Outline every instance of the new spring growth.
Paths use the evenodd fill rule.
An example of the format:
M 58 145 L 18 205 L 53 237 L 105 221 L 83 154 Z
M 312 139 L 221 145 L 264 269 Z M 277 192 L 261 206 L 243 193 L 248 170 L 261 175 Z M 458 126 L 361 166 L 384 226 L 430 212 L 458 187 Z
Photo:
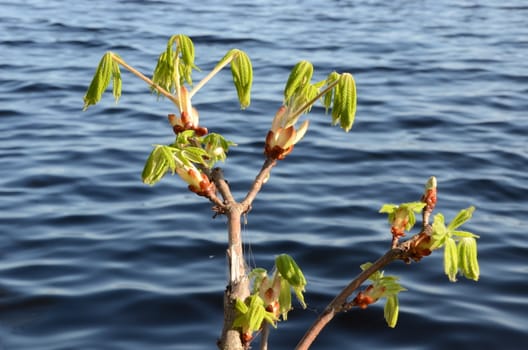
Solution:
M 293 289 L 303 308 L 306 308 L 303 295 L 304 289 L 306 285 L 306 280 L 301 270 L 292 257 L 286 254 L 281 254 L 275 260 L 275 267 L 271 278 L 265 269 L 261 268 L 256 268 L 249 274 L 249 278 L 252 282 L 252 294 L 243 302 L 237 299 L 237 316 L 233 326 L 241 328 L 245 342 L 249 342 L 253 337 L 252 333 L 259 330 L 263 321 L 266 321 L 276 327 L 276 323 L 281 315 L 283 320 L 287 320 L 287 314 L 292 308 L 291 302 Z
M 204 157 L 207 157 L 207 152 L 201 148 L 191 146 L 181 147 L 177 144 L 169 146 L 157 145 L 147 159 L 142 175 L 143 182 L 147 184 L 152 185 L 159 181 L 169 170 L 173 173 L 177 173 L 188 185 L 189 190 L 201 196 L 207 196 L 215 189 L 213 183 L 209 181 L 208 177 L 199 170 L 194 163 L 205 165 Z
M 323 103 L 327 111 L 332 107 L 332 121 L 334 125 L 339 122 L 344 131 L 349 131 L 352 126 L 356 109 L 356 88 L 352 75 L 346 73 L 340 74 L 333 72 L 324 80 L 312 85 L 313 66 L 310 62 L 301 61 L 293 67 L 284 90 L 284 101 L 282 106 L 278 109 L 266 138 L 265 154 L 272 159 L 281 160 L 293 150 L 294 145 L 301 140 L 308 128 L 309 123 L 306 119 L 299 127 L 295 127 L 302 114 L 309 112 L 313 104 L 323 97 Z M 323 91 L 319 90 L 324 87 Z
M 144 183 L 151 185 L 156 183 L 169 171 L 176 173 L 189 185 L 189 190 L 201 196 L 209 196 L 210 193 L 215 190 L 214 185 L 203 172 L 202 168 L 212 168 L 217 161 L 224 161 L 230 146 L 235 144 L 215 133 L 211 133 L 203 137 L 197 136 L 195 130 L 187 130 L 178 134 L 175 143 L 167 146 L 163 145 L 156 145 L 154 149 L 149 156 L 146 162 L 142 175 Z
M 179 100 L 181 104 L 179 105 L 180 113 L 180 117 L 177 117 L 173 114 L 169 114 L 168 117 L 169 122 L 171 125 L 175 134 L 179 133 L 186 130 L 192 130 L 196 131 L 196 136 L 202 136 L 208 133 L 207 128 L 199 126 L 199 115 L 197 110 L 192 106 L 190 97 L 188 91 L 185 86 L 181 86 L 180 89 Z
M 397 296 L 399 292 L 407 290 L 398 283 L 398 278 L 394 276 L 384 276 L 383 271 L 377 271 L 369 277 L 369 280 L 373 282 L 365 290 L 358 293 L 352 303 L 362 309 L 368 308 L 367 306 L 376 302 L 381 298 L 385 298 L 387 299 L 384 310 L 385 319 L 390 328 L 394 328 L 397 322 L 399 310 L 399 305 Z M 373 263 L 366 263 L 361 265 L 361 269 L 364 270 L 368 269 Z
M 391 232 L 394 238 L 405 236 L 405 231 L 410 231 L 414 225 L 416 221 L 415 213 L 420 213 L 427 203 L 419 202 L 410 202 L 408 203 L 403 203 L 399 205 L 391 204 L 384 204 L 379 211 L 381 213 L 388 213 L 388 220 L 391 226 Z
M 455 282 L 457 274 L 460 273 L 465 277 L 477 281 L 479 278 L 480 271 L 477 256 L 477 244 L 476 240 L 479 236 L 467 231 L 458 230 L 458 228 L 472 217 L 475 207 L 471 207 L 461 210 L 446 227 L 444 217 L 441 213 L 435 215 L 432 226 L 432 239 L 431 250 L 444 247 L 444 271 L 451 282 Z

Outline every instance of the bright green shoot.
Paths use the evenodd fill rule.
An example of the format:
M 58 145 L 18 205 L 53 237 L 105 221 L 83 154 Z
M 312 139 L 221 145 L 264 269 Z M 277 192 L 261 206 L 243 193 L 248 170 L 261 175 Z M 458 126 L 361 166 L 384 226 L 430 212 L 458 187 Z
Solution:
M 431 250 L 444 247 L 444 270 L 450 281 L 455 282 L 457 274 L 460 272 L 463 276 L 474 281 L 478 281 L 480 272 L 477 256 L 477 244 L 476 240 L 479 236 L 467 231 L 458 230 L 458 228 L 470 219 L 476 207 L 471 207 L 461 210 L 451 222 L 446 227 L 444 217 L 441 213 L 435 215 L 432 227 L 433 229 Z
M 195 57 L 194 44 L 190 38 L 182 34 L 172 35 L 168 41 L 166 49 L 159 56 L 152 79 L 150 79 L 125 62 L 122 58 L 112 52 L 107 52 L 102 58 L 92 80 L 84 99 L 84 110 L 100 101 L 104 92 L 113 78 L 114 96 L 117 102 L 121 94 L 121 77 L 119 66 L 123 67 L 147 83 L 154 92 L 169 99 L 180 109 L 184 102 L 181 93 L 181 88 L 186 84 L 193 86 L 192 70 L 199 70 L 195 63 Z M 251 62 L 248 56 L 241 50 L 235 49 L 229 51 L 226 55 L 217 65 L 189 94 L 190 99 L 198 90 L 224 67 L 230 63 L 234 83 L 241 107 L 245 108 L 249 106 L 253 76 Z

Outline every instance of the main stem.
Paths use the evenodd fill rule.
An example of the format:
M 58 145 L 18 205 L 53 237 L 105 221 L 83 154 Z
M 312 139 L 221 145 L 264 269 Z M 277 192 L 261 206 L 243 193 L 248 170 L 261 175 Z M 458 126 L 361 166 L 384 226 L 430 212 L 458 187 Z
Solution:
M 262 187 L 276 161 L 268 158 L 265 161 L 259 173 L 256 177 L 250 190 L 242 202 L 237 202 L 234 198 L 227 182 L 224 178 L 223 172 L 221 168 L 217 168 L 212 171 L 211 176 L 224 201 L 222 209 L 227 218 L 228 234 L 228 242 L 227 255 L 229 270 L 229 281 L 224 296 L 224 322 L 221 339 L 220 338 L 218 345 L 221 350 L 246 350 L 241 340 L 241 333 L 237 330 L 231 328 L 236 315 L 235 303 L 237 299 L 244 300 L 249 296 L 249 281 L 247 275 L 241 235 L 241 219 L 242 215 L 248 212 L 255 197 Z

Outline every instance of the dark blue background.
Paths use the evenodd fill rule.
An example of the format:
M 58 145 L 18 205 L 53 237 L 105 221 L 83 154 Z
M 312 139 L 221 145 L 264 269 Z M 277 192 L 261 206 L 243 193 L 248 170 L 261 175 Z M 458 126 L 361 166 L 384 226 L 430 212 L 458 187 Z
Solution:
M 332 70 L 353 72 L 358 86 L 358 111 L 353 129 L 347 134 L 332 126 L 320 105 L 312 110 L 310 130 L 286 161 L 280 163 L 254 204 L 243 232 L 250 265 L 271 268 L 274 256 L 286 251 L 300 263 L 309 281 L 306 312 L 296 308 L 288 321 L 271 332 L 271 349 L 291 349 L 327 303 L 359 270 L 359 264 L 377 259 L 387 248 L 391 240 L 385 216 L 376 213 L 382 204 L 417 200 L 429 175 L 435 175 L 440 183 L 438 209 L 449 220 L 461 209 L 474 204 L 478 209 L 465 229 L 479 234 L 481 280 L 450 283 L 443 273 L 441 251 L 410 267 L 399 262 L 386 268 L 386 274 L 397 274 L 408 291 L 400 295 L 401 311 L 397 329 L 386 327 L 381 305 L 340 315 L 324 331 L 313 349 L 523 349 L 527 341 L 528 246 L 526 229 L 528 100 L 528 8 L 523 1 L 241 1 L 30 1 L 0 1 L 0 350 L 39 349 L 213 349 L 222 325 L 222 295 L 226 282 L 225 253 L 226 245 L 225 218 L 211 219 L 210 203 L 190 193 L 177 177 L 168 177 L 152 188 L 141 183 L 140 173 L 153 143 L 169 143 L 174 139 L 165 116 L 175 111 L 170 102 L 150 95 L 147 86 L 127 72 L 123 72 L 123 97 L 117 106 L 107 94 L 101 104 L 82 113 L 82 99 L 102 53 L 111 49 L 149 76 L 170 35 L 184 32 L 194 40 L 200 72 L 193 76 L 197 82 L 231 47 L 247 51 L 254 63 L 253 103 L 245 112 L 239 109 L 229 70 L 219 75 L 193 99 L 204 125 L 237 143 L 224 167 L 237 198 L 242 198 L 261 164 L 264 138 L 282 98 L 282 89 L 292 66 L 301 59 L 311 60 L 316 68 L 315 79 L 322 79 Z

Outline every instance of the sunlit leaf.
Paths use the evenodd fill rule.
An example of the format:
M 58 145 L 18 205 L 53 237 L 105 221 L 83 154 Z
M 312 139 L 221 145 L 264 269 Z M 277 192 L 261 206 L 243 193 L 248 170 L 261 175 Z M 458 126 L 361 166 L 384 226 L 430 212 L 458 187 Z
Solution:
M 331 89 L 329 92 L 324 95 L 323 104 L 324 104 L 326 113 L 328 113 L 328 112 L 332 106 L 332 103 L 335 95 L 334 90 L 336 89 Z M 340 76 L 337 72 L 333 71 L 335 72 L 330 73 L 327 78 L 326 81 L 326 85 L 330 85 L 335 82 L 339 80 Z
M 481 237 L 477 235 L 467 231 L 462 231 L 454 230 L 456 231 L 452 231 L 452 234 L 458 237 L 468 237 L 475 238 L 479 238 Z
M 465 237 L 460 240 L 458 244 L 458 252 L 459 266 L 460 270 L 465 277 L 477 281 L 480 273 L 477 257 L 477 248 L 476 239 L 469 237 Z
M 332 118 L 333 124 L 337 124 L 339 122 L 341 127 L 347 132 L 351 129 L 354 121 L 356 110 L 357 99 L 355 82 L 351 74 L 347 73 L 342 73 L 338 83 L 333 94 L 335 95 L 332 110 Z
M 450 223 L 448 226 L 448 230 L 454 230 L 459 227 L 471 218 L 475 208 L 476 207 L 472 206 L 471 207 L 461 210 L 457 215 Z
M 307 283 L 303 273 L 297 264 L 292 257 L 286 254 L 281 254 L 275 259 L 275 263 L 276 267 L 282 278 L 288 282 L 295 293 L 298 300 L 301 304 L 303 308 L 306 308 L 306 304 L 304 300 L 303 292 Z
M 150 154 L 145 164 L 142 174 L 142 178 L 144 183 L 151 185 L 153 185 L 159 181 L 166 173 L 170 169 L 173 164 L 170 160 L 174 161 L 172 155 L 167 155 L 166 150 L 163 146 L 156 146 Z
M 302 286 L 303 288 L 306 284 L 306 280 L 301 270 L 297 264 L 292 257 L 287 254 L 280 254 L 275 260 L 275 264 L 282 277 L 285 279 L 294 287 Z
M 299 88 L 303 89 L 302 88 L 310 83 L 313 73 L 313 65 L 309 62 L 304 60 L 299 62 L 293 67 L 291 71 L 284 90 L 284 100 L 286 104 L 298 90 Z
M 445 226 L 444 216 L 440 213 L 439 213 L 434 216 L 432 227 L 432 235 L 431 235 L 433 242 L 430 248 L 432 250 L 442 247 L 449 236 L 447 230 Z
M 248 55 L 243 51 L 237 50 L 236 54 L 233 59 L 231 63 L 231 68 L 233 80 L 237 93 L 240 105 L 242 109 L 246 108 L 250 105 L 251 99 L 251 90 L 253 79 L 253 75 L 252 64 L 250 59 Z
M 445 242 L 444 249 L 444 271 L 447 276 L 451 282 L 456 282 L 456 276 L 458 272 L 459 262 L 457 249 L 456 242 L 451 238 L 447 238 Z
M 281 279 L 279 299 L 280 311 L 279 311 L 282 316 L 282 320 L 287 320 L 287 315 L 289 311 L 290 311 L 292 307 L 291 294 L 291 287 L 289 283 L 286 279 Z
M 384 309 L 384 316 L 387 323 L 389 327 L 393 328 L 396 326 L 398 318 L 399 312 L 399 303 L 397 295 L 393 295 L 388 297 L 387 298 Z
M 114 74 L 116 70 L 115 71 L 114 63 L 112 59 L 113 53 L 107 52 L 101 59 L 88 89 L 84 97 L 84 105 L 83 110 L 85 110 L 91 105 L 97 104 L 101 99 L 102 95 L 109 85 L 114 76 L 114 97 L 118 91 L 120 96 L 120 87 L 121 83 L 120 75 Z M 118 84 L 117 88 L 115 85 L 116 81 Z M 118 67 L 116 71 L 120 71 Z

